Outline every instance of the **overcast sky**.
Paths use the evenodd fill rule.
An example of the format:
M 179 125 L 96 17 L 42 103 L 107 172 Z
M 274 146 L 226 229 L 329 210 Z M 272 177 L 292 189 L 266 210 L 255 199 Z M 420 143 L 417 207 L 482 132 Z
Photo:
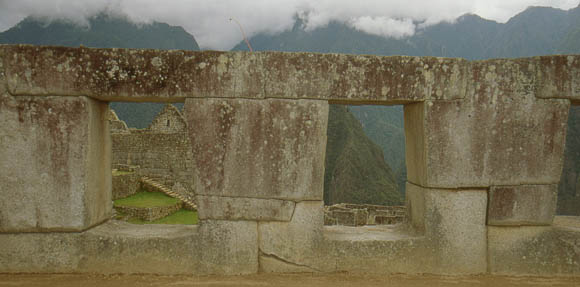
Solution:
M 498 22 L 506 22 L 509 18 L 531 6 L 550 6 L 566 10 L 578 6 L 580 0 L 347 0 L 165 0 L 0 0 L 0 31 L 7 30 L 25 17 L 31 15 L 48 19 L 65 18 L 86 26 L 86 18 L 104 10 L 126 15 L 135 22 L 145 22 L 156 21 L 182 26 L 195 37 L 201 47 L 222 50 L 228 50 L 242 39 L 239 27 L 228 19 L 233 17 L 240 22 L 248 37 L 260 32 L 277 33 L 292 27 L 295 15 L 302 15 L 307 21 L 307 30 L 326 25 L 331 20 L 343 21 L 362 31 L 387 37 L 403 37 L 412 35 L 419 28 L 413 23 L 420 21 L 427 25 L 445 21 L 451 21 L 466 13 L 473 13 Z

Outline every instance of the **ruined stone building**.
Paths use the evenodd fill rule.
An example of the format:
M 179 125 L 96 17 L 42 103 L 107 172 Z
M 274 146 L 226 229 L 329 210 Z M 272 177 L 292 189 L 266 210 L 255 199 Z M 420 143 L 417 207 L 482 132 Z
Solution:
M 127 128 L 126 124 L 118 118 L 114 111 L 110 112 L 109 121 L 111 128 L 112 152 L 112 162 L 113 168 L 123 165 L 138 166 L 139 176 L 146 176 L 171 188 L 178 182 L 184 189 L 184 196 L 194 201 L 193 179 L 191 175 L 193 171 L 193 163 L 191 143 L 187 131 L 187 125 L 180 111 L 171 104 L 167 104 L 146 129 L 139 129 Z

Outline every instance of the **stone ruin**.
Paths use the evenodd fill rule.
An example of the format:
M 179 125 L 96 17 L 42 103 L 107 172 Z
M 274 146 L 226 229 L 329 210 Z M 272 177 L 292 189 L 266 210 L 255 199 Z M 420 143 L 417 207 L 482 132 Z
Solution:
M 368 225 L 387 225 L 403 223 L 406 218 L 406 206 L 388 206 L 364 204 L 354 204 L 342 203 L 324 207 L 324 225 L 331 225 L 359 226 Z
M 126 50 L 0 45 L 0 193 L 5 200 L 0 201 L 0 273 L 61 273 L 250 274 L 260 272 L 324 272 L 470 274 L 580 275 L 580 230 L 577 218 L 554 217 L 570 105 L 580 105 L 580 56 L 555 56 L 477 61 L 460 59 L 398 56 L 392 57 L 305 53 Z M 403 228 L 355 233 L 351 227 L 323 226 L 323 177 L 329 104 L 404 104 L 407 170 L 406 207 L 409 220 Z M 190 177 L 196 194 L 200 224 L 196 226 L 137 226 L 111 220 L 111 177 L 112 157 L 108 105 L 109 101 L 156 102 L 184 102 L 193 166 Z
M 136 193 L 142 183 L 141 177 L 146 177 L 161 184 L 179 194 L 182 199 L 193 204 L 195 200 L 195 194 L 193 188 L 193 180 L 191 175 L 193 171 L 193 163 L 191 143 L 187 131 L 187 125 L 180 111 L 173 105 L 167 104 L 146 129 L 140 129 L 128 128 L 125 122 L 120 120 L 114 110 L 110 109 L 109 121 L 112 143 L 112 153 L 113 175 L 112 195 L 114 199 L 125 197 Z M 128 166 L 133 172 L 115 174 L 115 170 L 126 170 Z

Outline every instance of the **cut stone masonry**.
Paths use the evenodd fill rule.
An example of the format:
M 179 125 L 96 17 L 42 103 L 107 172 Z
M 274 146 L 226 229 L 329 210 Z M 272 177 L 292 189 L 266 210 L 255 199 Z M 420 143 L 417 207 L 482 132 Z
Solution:
M 0 47 L 0 195 L 11 200 L 0 202 L 0 272 L 68 273 L 249 274 L 259 272 L 342 272 L 387 273 L 580 275 L 580 228 L 553 222 L 554 187 L 560 179 L 569 106 L 580 102 L 580 56 L 557 56 L 479 61 L 425 57 L 389 57 L 302 53 L 199 52 L 49 47 L 10 45 Z M 201 221 L 199 227 L 153 226 L 129 226 L 109 219 L 111 211 L 111 151 L 106 101 L 185 102 L 187 135 L 191 142 L 192 172 L 187 174 L 197 193 Z M 408 183 L 406 203 L 409 222 L 396 226 L 324 226 L 322 198 L 328 103 L 363 104 L 405 104 L 405 128 Z M 161 128 L 168 123 L 161 120 L 154 126 Z

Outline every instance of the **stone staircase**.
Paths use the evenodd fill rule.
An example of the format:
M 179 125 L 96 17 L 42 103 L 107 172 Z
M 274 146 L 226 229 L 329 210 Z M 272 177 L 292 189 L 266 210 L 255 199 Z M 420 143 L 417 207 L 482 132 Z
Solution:
M 161 192 L 171 197 L 176 198 L 180 200 L 185 204 L 188 209 L 197 210 L 197 205 L 193 202 L 180 194 L 177 193 L 160 183 L 148 177 L 144 176 L 141 179 L 141 183 L 144 189 L 149 191 L 156 192 Z

